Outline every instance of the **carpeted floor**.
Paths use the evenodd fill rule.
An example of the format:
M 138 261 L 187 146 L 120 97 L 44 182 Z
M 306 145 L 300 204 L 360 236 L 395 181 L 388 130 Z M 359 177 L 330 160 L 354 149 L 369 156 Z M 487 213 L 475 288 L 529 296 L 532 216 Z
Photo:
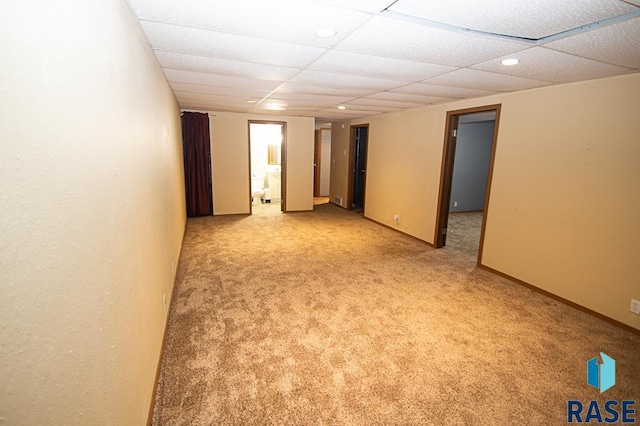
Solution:
M 452 214 L 447 247 L 438 250 L 331 204 L 314 206 L 315 212 L 281 214 L 278 206 L 256 206 L 252 217 L 214 217 L 189 219 L 179 268 L 153 419 L 155 425 L 437 425 L 566 425 L 567 400 L 640 399 L 640 337 L 483 270 L 475 266 L 480 214 Z M 603 394 L 586 384 L 586 362 L 602 351 L 616 360 L 617 384 Z

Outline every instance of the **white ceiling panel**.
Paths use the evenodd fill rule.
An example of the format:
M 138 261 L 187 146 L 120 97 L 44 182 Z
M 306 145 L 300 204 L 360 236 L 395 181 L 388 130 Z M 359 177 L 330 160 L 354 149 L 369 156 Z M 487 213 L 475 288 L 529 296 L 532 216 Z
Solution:
M 444 75 L 425 80 L 425 83 L 447 86 L 461 87 L 482 90 L 489 90 L 499 92 L 507 92 L 523 90 L 545 86 L 550 83 L 547 82 L 493 73 L 470 69 L 460 69 Z
M 415 0 L 238 0 L 231 1 L 183 0 L 128 0 L 135 13 L 182 108 L 342 118 L 353 118 L 430 104 L 545 86 L 640 71 L 640 16 L 640 8 L 621 0 L 486 0 L 482 2 L 467 0 L 449 0 L 442 2 Z M 571 31 L 537 42 L 505 39 L 504 34 L 531 38 L 542 37 L 567 29 Z M 334 38 L 320 39 L 313 33 L 320 27 L 331 27 L 338 33 Z M 510 68 L 500 66 L 499 59 L 516 55 L 522 63 Z M 617 15 L 621 17 L 581 28 L 575 27 Z M 347 112 L 334 108 L 341 104 L 348 104 Z
M 473 3 L 468 0 L 448 0 L 444 2 L 417 0 L 399 0 L 389 10 L 459 27 L 497 34 L 514 36 L 533 39 L 538 39 L 602 20 L 634 11 L 635 7 L 618 0 L 532 0 L 524 1 L 502 0 L 484 0 L 480 3 Z
M 421 103 L 408 102 L 404 102 L 388 100 L 375 99 L 370 97 L 365 97 L 363 98 L 357 99 L 344 104 L 348 107 L 352 105 L 366 107 L 366 106 L 378 108 L 382 111 L 396 110 L 400 109 L 415 108 L 425 105 Z
M 164 69 L 165 76 L 169 82 L 176 82 L 216 86 L 233 87 L 245 90 L 248 89 L 273 91 L 280 84 L 279 82 L 241 78 L 203 73 L 198 73 L 187 71 L 168 69 Z
M 398 93 L 400 92 L 382 92 L 378 93 L 369 96 L 365 99 L 373 99 L 393 101 L 401 102 L 405 102 L 423 105 L 438 103 L 441 103 L 449 101 L 454 100 L 453 98 L 430 96 L 426 96 L 414 94 Z
M 474 69 L 545 81 L 556 82 L 556 83 L 580 80 L 586 80 L 618 75 L 628 72 L 630 70 L 619 67 L 540 47 L 535 47 L 509 56 L 520 60 L 519 64 L 512 66 L 505 66 L 500 63 L 501 58 L 478 64 L 471 67 Z
M 335 7 L 331 5 L 301 0 L 250 0 L 218 1 L 184 0 L 180 1 L 168 0 L 130 0 L 140 19 L 157 22 L 171 23 L 183 26 L 266 39 L 283 41 L 315 46 L 330 47 L 363 23 L 371 16 L 367 13 Z M 335 29 L 338 34 L 333 38 L 320 38 L 315 36 L 315 30 L 326 27 Z
M 302 102 L 308 103 L 312 103 L 320 106 L 323 105 L 337 105 L 349 100 L 353 99 L 353 97 L 338 96 L 316 95 L 283 92 L 279 90 L 277 90 L 270 96 L 277 99 L 290 100 L 296 100 Z
M 640 16 L 617 24 L 603 27 L 545 44 L 546 47 L 596 60 L 629 68 L 640 69 Z
M 307 68 L 311 70 L 334 73 L 365 76 L 384 79 L 399 80 L 409 82 L 414 82 L 419 81 L 454 70 L 454 67 L 388 58 L 376 56 L 353 53 L 342 51 L 332 50 L 320 58 Z
M 373 14 L 383 10 L 395 2 L 393 0 L 310 0 L 318 3 L 332 5 L 348 9 L 360 11 Z
M 175 93 L 178 91 L 196 93 L 203 93 L 207 94 L 234 97 L 246 100 L 249 99 L 255 99 L 259 100 L 268 95 L 272 91 L 268 90 L 262 90 L 246 89 L 234 87 L 220 86 L 175 82 L 168 82 Z
M 299 68 L 305 67 L 327 50 L 325 48 L 313 47 L 224 33 L 190 28 L 186 27 L 143 21 L 142 26 L 151 44 L 154 49 L 215 58 L 271 65 Z
M 374 18 L 340 43 L 335 49 L 346 51 L 428 63 L 458 67 L 463 67 L 521 50 L 527 46 L 519 43 L 484 37 L 479 37 L 468 34 L 378 16 Z
M 197 72 L 207 73 L 264 80 L 269 80 L 284 81 L 296 75 L 301 70 L 296 68 L 278 67 L 269 65 L 241 62 L 170 52 L 156 51 L 156 55 L 162 67 L 166 68 Z
M 430 84 L 420 83 L 416 83 L 394 89 L 392 92 L 420 95 L 423 96 L 437 97 L 458 99 L 463 98 L 470 98 L 482 96 L 486 96 L 496 93 L 493 91 L 471 89 Z
M 367 116 L 375 115 L 381 113 L 381 111 L 377 111 L 357 109 L 338 110 L 336 109 L 323 109 L 315 112 L 313 116 L 320 117 L 324 119 L 339 120 L 345 120 Z
M 293 83 L 323 87 L 330 87 L 335 89 L 354 90 L 360 90 L 374 92 L 388 90 L 405 84 L 404 82 L 393 80 L 389 80 L 341 74 L 326 73 L 314 71 L 306 70 L 300 73 L 290 81 Z
M 293 95 L 325 95 L 352 98 L 369 95 L 378 91 L 376 90 L 367 88 L 363 89 L 345 89 L 344 87 L 318 86 L 287 82 L 278 87 L 276 93 L 287 93 Z

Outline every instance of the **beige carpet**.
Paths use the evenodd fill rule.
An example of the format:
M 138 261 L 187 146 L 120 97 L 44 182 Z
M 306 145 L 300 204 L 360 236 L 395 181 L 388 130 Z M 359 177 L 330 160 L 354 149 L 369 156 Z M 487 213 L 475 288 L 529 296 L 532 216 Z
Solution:
M 448 247 L 438 250 L 330 204 L 316 206 L 314 212 L 281 214 L 278 206 L 256 206 L 252 217 L 217 217 L 189 219 L 175 290 L 153 420 L 156 425 L 321 425 L 565 425 L 567 400 L 640 399 L 640 337 L 475 267 L 475 253 L 479 215 L 452 214 Z M 617 361 L 617 385 L 602 394 L 586 385 L 586 362 L 602 351 Z

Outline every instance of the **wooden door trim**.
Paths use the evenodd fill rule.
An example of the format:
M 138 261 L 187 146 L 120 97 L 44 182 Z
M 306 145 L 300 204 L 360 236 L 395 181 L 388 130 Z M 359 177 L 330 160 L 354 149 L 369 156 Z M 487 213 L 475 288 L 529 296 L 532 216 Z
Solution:
M 367 128 L 367 153 L 365 169 L 366 171 L 368 169 L 368 163 L 369 159 L 368 152 L 369 124 L 350 125 L 349 159 L 348 165 L 349 165 L 348 183 L 347 194 L 347 204 L 346 209 L 353 210 L 354 178 L 356 154 L 355 137 L 357 128 Z M 366 194 L 366 172 L 365 173 L 365 181 L 363 184 L 363 199 L 362 203 L 363 213 L 364 215 L 364 206 Z
M 316 129 L 315 133 L 314 144 L 314 162 L 315 166 L 314 171 L 314 197 L 320 197 L 321 177 L 321 163 L 322 159 L 321 157 L 322 129 Z
M 448 111 L 446 117 L 445 131 L 442 155 L 440 183 L 439 189 L 436 222 L 434 238 L 434 245 L 438 248 L 443 247 L 443 228 L 449 213 L 449 204 L 451 193 L 451 182 L 453 175 L 453 163 L 455 152 L 451 152 L 453 135 L 453 130 L 458 130 L 458 121 L 460 116 L 473 113 L 482 112 L 495 111 L 496 115 L 495 117 L 492 147 L 484 206 L 480 240 L 480 245 L 478 251 L 478 265 L 480 265 L 482 256 L 490 196 L 490 191 L 493 173 L 495 155 L 496 151 L 501 104 L 494 104 L 485 106 L 464 109 L 460 110 Z
M 250 205 L 249 214 L 252 214 L 252 209 L 251 172 L 251 124 L 272 124 L 281 125 L 282 142 L 281 143 L 281 199 L 282 211 L 286 213 L 286 185 L 287 155 L 286 157 L 287 149 L 286 150 L 287 142 L 287 122 L 281 121 L 259 120 L 248 120 L 247 129 L 248 129 L 249 153 L 248 157 L 249 163 L 249 195 Z

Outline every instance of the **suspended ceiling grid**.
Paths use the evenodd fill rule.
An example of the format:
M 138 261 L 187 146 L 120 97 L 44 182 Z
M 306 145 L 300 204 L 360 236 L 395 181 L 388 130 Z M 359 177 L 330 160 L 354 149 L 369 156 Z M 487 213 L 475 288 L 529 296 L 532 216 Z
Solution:
M 128 0 L 182 108 L 187 109 L 315 117 L 325 119 L 348 119 L 468 98 L 640 72 L 640 0 L 532 0 L 526 1 L 502 0 L 427 2 L 420 0 L 258 0 L 215 1 L 192 0 Z M 315 35 L 316 29 L 333 28 L 335 37 L 321 38 Z M 501 59 L 516 58 L 521 62 L 513 66 L 502 66 Z

